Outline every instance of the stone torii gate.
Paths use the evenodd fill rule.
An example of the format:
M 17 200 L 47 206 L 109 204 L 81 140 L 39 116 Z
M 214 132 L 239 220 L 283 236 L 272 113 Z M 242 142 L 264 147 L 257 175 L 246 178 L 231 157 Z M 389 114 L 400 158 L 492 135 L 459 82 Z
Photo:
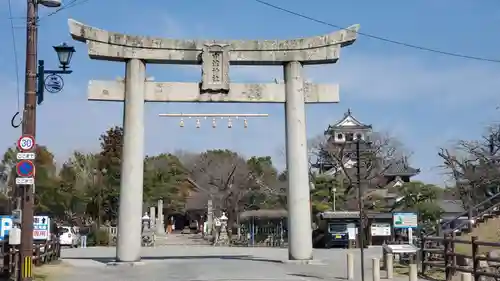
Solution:
M 144 122 L 144 102 L 232 102 L 255 103 L 285 103 L 286 139 L 286 159 L 289 181 L 287 194 L 288 206 L 289 260 L 312 260 L 311 220 L 305 115 L 305 103 L 339 103 L 339 92 L 338 85 L 321 85 L 304 82 L 303 65 L 336 63 L 339 58 L 341 47 L 348 46 L 356 40 L 359 25 L 322 36 L 290 40 L 263 40 L 205 41 L 169 39 L 127 35 L 103 30 L 69 19 L 69 29 L 74 40 L 87 43 L 90 59 L 126 62 L 126 75 L 124 81 L 89 81 L 88 100 L 124 102 L 124 141 L 121 168 L 121 178 L 117 252 L 116 257 L 118 262 L 134 262 L 140 260 L 141 238 L 141 224 L 143 192 Z M 146 80 L 146 63 L 165 64 L 181 64 L 202 65 L 202 76 L 201 83 L 156 82 Z M 229 78 L 230 65 L 284 65 L 284 83 L 254 84 L 242 84 L 230 83 Z

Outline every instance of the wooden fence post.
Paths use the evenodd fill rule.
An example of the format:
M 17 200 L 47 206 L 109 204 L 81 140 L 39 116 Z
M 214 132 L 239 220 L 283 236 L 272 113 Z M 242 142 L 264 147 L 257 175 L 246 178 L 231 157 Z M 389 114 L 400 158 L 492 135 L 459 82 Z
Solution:
M 473 267 L 473 272 L 474 280 L 479 280 L 480 275 L 478 274 L 477 273 L 479 268 L 479 264 L 480 262 L 478 258 L 478 246 L 479 246 L 476 242 L 478 238 L 476 237 L 478 236 L 472 236 L 471 239 L 472 257 Z
M 35 245 L 35 260 L 34 265 L 38 266 L 41 265 L 41 257 L 40 259 L 41 254 L 40 247 L 39 245 Z
M 457 260 L 455 254 L 455 245 L 456 233 L 454 232 L 452 232 L 451 237 L 452 241 L 450 243 L 450 253 L 452 253 L 451 258 L 451 266 L 450 271 L 452 276 L 455 275 L 456 271 L 456 269 L 455 269 L 457 264 L 456 261 Z
M 420 248 L 420 257 L 421 267 L 421 274 L 425 274 L 426 268 L 426 263 L 425 265 L 426 260 L 425 245 L 426 241 L 423 232 L 421 232 L 420 235 L 420 239 L 421 243 Z
M 444 245 L 444 254 L 443 252 L 444 257 L 445 275 L 445 280 L 447 281 L 451 280 L 451 276 L 449 260 L 450 241 L 449 237 L 450 238 L 449 234 L 445 234 L 444 237 L 443 241 Z

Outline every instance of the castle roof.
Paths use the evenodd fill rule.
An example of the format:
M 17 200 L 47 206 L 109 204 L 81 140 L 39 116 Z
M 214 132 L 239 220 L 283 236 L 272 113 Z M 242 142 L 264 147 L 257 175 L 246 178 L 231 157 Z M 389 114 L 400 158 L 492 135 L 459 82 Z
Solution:
M 352 114 L 351 110 L 349 108 L 348 111 L 345 113 L 343 118 L 332 125 L 330 125 L 325 133 L 328 133 L 332 131 L 345 129 L 354 130 L 361 130 L 372 129 L 372 125 L 363 123 L 356 119 Z

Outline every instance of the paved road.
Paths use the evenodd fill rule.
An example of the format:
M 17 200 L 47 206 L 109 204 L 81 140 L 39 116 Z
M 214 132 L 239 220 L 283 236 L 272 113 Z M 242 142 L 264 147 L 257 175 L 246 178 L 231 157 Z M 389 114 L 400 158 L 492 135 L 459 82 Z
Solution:
M 107 263 L 114 261 L 115 248 L 109 247 L 101 247 L 82 249 L 65 249 L 62 253 L 63 260 L 73 267 L 66 276 L 60 276 L 60 280 L 85 281 L 117 280 L 124 281 L 134 280 L 147 281 L 162 281 L 166 280 L 179 281 L 225 281 L 274 280 L 343 280 L 346 275 L 346 252 L 353 252 L 355 259 L 356 281 L 361 280 L 360 267 L 359 250 L 349 250 L 335 249 L 315 250 L 314 257 L 323 264 L 305 265 L 292 264 L 284 262 L 288 255 L 287 249 L 222 247 L 183 245 L 171 245 L 152 248 L 142 248 L 142 254 L 144 258 L 142 264 L 133 266 L 126 265 L 112 266 Z M 366 250 L 365 275 L 367 281 L 371 280 L 371 258 L 381 256 L 381 248 L 371 248 Z M 396 278 L 395 281 L 407 280 L 407 278 Z

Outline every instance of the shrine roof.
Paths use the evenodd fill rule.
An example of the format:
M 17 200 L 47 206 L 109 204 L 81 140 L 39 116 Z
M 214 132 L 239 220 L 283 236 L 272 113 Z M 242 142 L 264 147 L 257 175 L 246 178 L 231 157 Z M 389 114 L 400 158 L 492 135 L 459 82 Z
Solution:
M 195 182 L 192 178 L 189 177 L 185 180 L 188 182 L 193 186 L 193 190 L 191 191 L 189 195 L 186 199 L 185 208 L 187 210 L 193 210 L 206 209 L 208 200 L 209 198 L 209 194 L 207 190 L 203 188 Z
M 420 169 L 417 169 L 412 167 L 408 165 L 406 161 L 401 161 L 397 160 L 399 161 L 394 161 L 390 164 L 388 166 L 382 173 L 383 176 L 412 176 L 416 175 L 420 173 Z
M 359 211 L 327 211 L 325 212 L 319 213 L 317 216 L 321 219 L 358 219 L 359 217 Z M 392 213 L 388 212 L 376 212 L 366 211 L 365 213 L 367 218 L 374 219 L 387 219 L 392 218 Z

